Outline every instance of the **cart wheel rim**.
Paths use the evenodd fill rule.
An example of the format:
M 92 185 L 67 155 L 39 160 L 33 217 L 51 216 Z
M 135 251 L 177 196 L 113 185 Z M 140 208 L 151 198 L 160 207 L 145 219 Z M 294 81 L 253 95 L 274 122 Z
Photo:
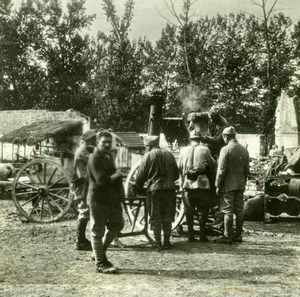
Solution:
M 125 201 L 126 212 L 129 217 L 130 223 L 132 226 L 134 222 L 136 226 L 139 230 L 143 230 L 145 224 L 144 217 L 144 209 L 139 207 L 135 202 L 133 198 L 131 203 L 130 199 Z M 181 192 L 177 192 L 176 195 L 177 200 L 176 201 L 176 209 L 174 222 L 172 224 L 172 231 L 177 229 L 183 220 L 185 214 L 183 201 Z M 137 162 L 130 170 L 126 179 L 124 187 L 125 187 L 125 194 L 127 198 L 131 192 L 131 188 L 130 190 L 131 185 L 135 183 L 135 177 L 141 162 Z M 150 229 L 148 232 L 152 232 Z M 150 224 L 149 227 L 150 228 Z
M 12 187 L 12 197 L 16 207 L 21 215 L 30 221 L 42 223 L 48 223 L 56 221 L 63 217 L 68 211 L 73 201 L 73 197 L 70 193 L 69 187 L 71 182 L 71 178 L 67 170 L 53 160 L 44 158 L 33 160 L 27 163 L 20 169 L 15 178 Z

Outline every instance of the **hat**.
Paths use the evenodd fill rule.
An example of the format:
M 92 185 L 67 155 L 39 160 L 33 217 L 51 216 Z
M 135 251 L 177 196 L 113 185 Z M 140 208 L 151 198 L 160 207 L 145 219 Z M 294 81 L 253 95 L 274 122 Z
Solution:
M 146 146 L 155 146 L 159 145 L 159 136 L 151 135 L 145 135 L 143 139 L 145 147 Z
M 82 135 L 81 138 L 84 141 L 88 141 L 92 139 L 93 138 L 95 138 L 97 131 L 96 129 L 92 129 L 90 130 L 89 130 Z
M 198 139 L 202 136 L 201 135 L 200 131 L 194 129 L 194 131 L 193 129 L 190 133 L 190 137 L 188 138 L 193 139 Z
M 223 134 L 226 135 L 235 135 L 236 133 L 236 132 L 233 126 L 229 126 L 231 127 L 228 127 L 223 130 Z
M 212 106 L 209 111 L 209 113 L 210 115 L 215 114 L 219 114 L 220 112 L 220 108 L 216 106 Z

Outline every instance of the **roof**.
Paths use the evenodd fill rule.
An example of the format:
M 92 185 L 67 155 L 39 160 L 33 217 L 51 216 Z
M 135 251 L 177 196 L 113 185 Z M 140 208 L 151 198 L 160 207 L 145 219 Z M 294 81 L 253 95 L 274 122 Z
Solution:
M 143 140 L 139 134 L 135 132 L 114 132 L 122 141 L 123 145 L 128 148 L 144 148 Z
M 65 134 L 72 135 L 82 135 L 82 127 L 83 123 L 80 121 L 53 121 L 49 120 L 47 121 L 40 121 L 17 129 L 7 133 L 0 138 L 0 142 L 17 143 L 25 144 L 29 145 L 33 145 L 46 139 L 51 138 L 55 136 L 61 136 Z
M 36 122 L 49 121 L 80 121 L 84 123 L 84 131 L 90 129 L 89 118 L 83 114 L 77 111 L 71 109 L 64 111 L 52 111 L 41 109 L 27 109 L 25 110 L 0 110 L 0 136 L 6 135 L 8 133 L 14 130 L 16 130 L 24 126 L 30 125 Z

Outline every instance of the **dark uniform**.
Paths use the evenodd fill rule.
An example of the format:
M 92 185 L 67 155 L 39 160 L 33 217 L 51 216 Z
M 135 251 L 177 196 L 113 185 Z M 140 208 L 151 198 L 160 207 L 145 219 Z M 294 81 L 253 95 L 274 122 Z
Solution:
M 215 157 L 219 155 L 221 149 L 225 144 L 222 137 L 222 133 L 224 129 L 224 128 L 228 126 L 228 124 L 225 118 L 219 115 L 219 116 L 220 117 L 213 121 L 209 122 L 209 136 L 207 137 L 209 145 L 209 147 L 213 156 Z
M 102 239 L 105 233 L 105 226 L 108 230 L 106 237 L 110 243 L 124 227 L 124 222 L 122 212 L 122 207 L 121 203 L 124 198 L 124 189 L 122 183 L 122 179 L 120 178 L 114 182 L 111 182 L 110 176 L 116 172 L 116 169 L 112 154 L 102 152 L 97 149 L 90 157 L 88 163 L 89 189 L 87 198 L 90 209 L 90 216 L 91 238 L 93 248 L 95 255 L 95 260 L 97 266 L 106 259 L 105 253 L 108 247 L 106 241 L 102 245 Z
M 169 237 L 170 238 L 172 222 L 174 220 L 176 205 L 175 181 L 179 178 L 179 171 L 174 156 L 169 152 L 158 148 L 154 148 L 144 156 L 141 162 L 136 180 L 137 189 L 140 190 L 143 188 L 145 182 L 147 182 L 147 202 L 151 227 L 154 233 L 157 248 L 161 248 L 161 229 L 163 226 L 164 236 L 164 247 L 166 248 L 170 247 Z

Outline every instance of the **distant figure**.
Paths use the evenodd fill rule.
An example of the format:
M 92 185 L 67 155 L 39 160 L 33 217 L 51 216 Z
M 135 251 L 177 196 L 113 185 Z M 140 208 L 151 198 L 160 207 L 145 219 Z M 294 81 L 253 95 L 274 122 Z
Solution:
M 273 152 L 273 157 L 276 156 L 282 156 L 283 154 L 283 153 L 282 149 L 279 149 L 278 145 L 275 145 L 275 148 Z
M 242 242 L 242 236 L 241 236 L 244 219 L 244 214 L 243 210 L 244 204 L 243 195 L 245 188 L 247 178 L 249 174 L 249 155 L 245 147 L 238 143 L 235 136 L 236 134 L 234 127 L 229 127 L 224 129 L 223 133 L 224 141 L 227 144 L 221 150 L 218 166 L 215 187 L 216 185 L 216 193 L 221 196 L 220 203 L 220 209 L 224 216 L 224 236 L 216 240 L 217 243 L 232 243 L 232 241 L 238 242 Z M 233 214 L 236 218 L 236 227 L 235 234 L 232 233 L 233 221 Z
M 269 157 L 272 158 L 274 154 L 274 152 L 276 148 L 275 144 L 274 146 L 273 144 L 272 147 L 269 152 Z

